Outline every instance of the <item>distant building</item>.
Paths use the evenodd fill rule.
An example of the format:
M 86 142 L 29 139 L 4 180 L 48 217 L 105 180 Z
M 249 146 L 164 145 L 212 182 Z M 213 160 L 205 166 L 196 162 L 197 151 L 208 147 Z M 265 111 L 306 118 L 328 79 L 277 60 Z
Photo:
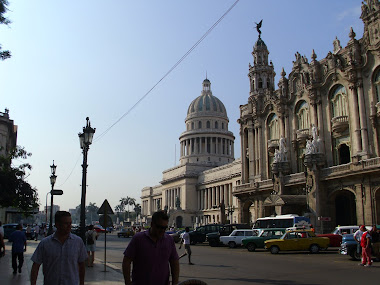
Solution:
M 10 150 L 16 147 L 17 139 L 17 125 L 14 125 L 14 121 L 10 119 L 9 110 L 6 108 L 4 112 L 0 112 L 0 156 L 6 156 Z M 0 220 L 4 223 L 8 222 L 8 215 L 19 212 L 15 209 L 11 208 L 0 208 Z M 0 190 L 0 196 L 1 194 L 1 188 Z
M 343 48 L 337 38 L 333 41 L 333 50 L 319 61 L 313 50 L 310 61 L 296 52 L 292 70 L 287 78 L 283 69 L 276 90 L 274 66 L 269 59 L 269 50 L 260 34 L 253 48 L 253 65 L 249 65 L 248 75 L 250 83 L 250 92 L 246 103 L 240 106 L 241 159 L 235 160 L 233 150 L 234 136 L 228 130 L 228 118 L 223 104 L 211 94 L 209 79 L 204 81 L 202 95 L 190 104 L 186 121 L 186 131 L 180 136 L 181 148 L 180 165 L 163 172 L 163 179 L 159 185 L 142 189 L 142 214 L 148 223 L 153 212 L 159 209 L 166 209 L 170 215 L 170 225 L 189 226 L 227 221 L 249 223 L 260 217 L 290 213 L 309 216 L 317 230 L 330 229 L 337 225 L 366 224 L 380 224 L 380 19 L 380 0 L 367 0 L 362 6 L 361 18 L 364 24 L 363 38 L 357 40 L 355 32 L 351 29 L 347 46 Z

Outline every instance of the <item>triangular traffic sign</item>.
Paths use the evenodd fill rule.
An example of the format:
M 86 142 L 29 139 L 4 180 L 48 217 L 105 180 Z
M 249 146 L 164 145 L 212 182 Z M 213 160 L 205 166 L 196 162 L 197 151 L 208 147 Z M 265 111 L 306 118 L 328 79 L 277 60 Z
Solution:
M 108 201 L 107 200 L 106 198 L 103 203 L 97 212 L 97 214 L 114 214 L 114 213 Z

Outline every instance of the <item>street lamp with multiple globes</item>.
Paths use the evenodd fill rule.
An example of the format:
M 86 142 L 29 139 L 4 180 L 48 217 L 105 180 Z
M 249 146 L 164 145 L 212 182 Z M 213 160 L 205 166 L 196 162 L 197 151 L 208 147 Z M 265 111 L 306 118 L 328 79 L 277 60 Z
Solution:
M 87 117 L 86 120 L 87 122 L 86 127 L 83 127 L 83 133 L 79 133 L 78 135 L 80 140 L 80 146 L 83 151 L 82 177 L 82 186 L 81 201 L 80 224 L 80 235 L 84 242 L 85 240 L 85 217 L 86 189 L 87 163 L 87 156 L 89 148 L 89 147 L 92 143 L 93 136 L 95 132 L 96 128 L 91 128 L 89 117 Z
M 54 159 L 53 161 L 53 165 L 50 166 L 51 170 L 50 183 L 51 181 L 51 193 L 50 191 L 51 197 L 51 201 L 50 216 L 50 220 L 49 224 L 48 235 L 51 235 L 53 232 L 53 226 L 52 228 L 53 220 L 53 200 L 54 194 L 53 196 L 53 191 L 57 176 L 55 175 L 56 171 L 56 165 L 54 165 Z

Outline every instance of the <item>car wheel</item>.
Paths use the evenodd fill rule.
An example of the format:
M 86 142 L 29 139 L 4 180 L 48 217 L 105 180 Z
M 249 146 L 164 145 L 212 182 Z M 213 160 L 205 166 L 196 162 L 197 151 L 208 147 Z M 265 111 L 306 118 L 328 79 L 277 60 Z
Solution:
M 319 251 L 319 246 L 315 244 L 314 244 L 310 246 L 310 252 L 313 253 L 318 253 Z
M 358 250 L 355 249 L 352 255 L 352 259 L 355 260 L 361 260 L 361 254 L 356 251 Z
M 253 243 L 248 243 L 246 247 L 247 247 L 248 251 L 253 252 L 255 251 L 256 247 L 257 246 Z
M 228 244 L 229 248 L 235 248 L 236 247 L 236 243 L 232 241 L 231 240 Z
M 271 246 L 270 250 L 271 254 L 277 254 L 279 251 L 279 247 L 277 246 Z

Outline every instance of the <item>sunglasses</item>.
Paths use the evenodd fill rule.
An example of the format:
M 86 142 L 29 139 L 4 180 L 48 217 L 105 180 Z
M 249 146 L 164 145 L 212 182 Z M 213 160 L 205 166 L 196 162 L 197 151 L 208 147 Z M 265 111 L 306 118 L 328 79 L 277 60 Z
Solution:
M 162 225 L 155 224 L 156 227 L 161 230 L 165 230 L 169 227 L 166 226 L 162 226 Z

